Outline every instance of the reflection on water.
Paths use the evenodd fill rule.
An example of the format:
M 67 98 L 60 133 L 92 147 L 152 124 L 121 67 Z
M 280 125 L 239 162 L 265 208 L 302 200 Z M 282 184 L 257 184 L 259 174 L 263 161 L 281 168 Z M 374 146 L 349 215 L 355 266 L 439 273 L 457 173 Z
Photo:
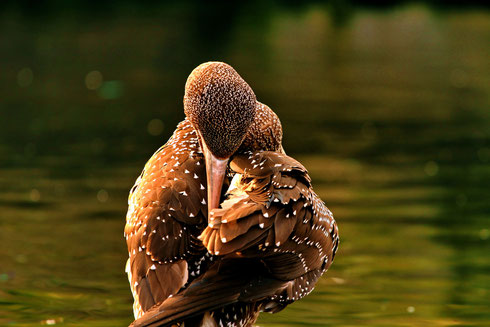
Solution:
M 121 7 L 108 15 L 75 14 L 24 16 L 13 10 L 1 13 L 0 170 L 0 325 L 36 326 L 40 323 L 79 326 L 123 326 L 131 321 L 131 296 L 123 270 L 127 254 L 122 235 L 128 190 L 148 157 L 166 140 L 182 116 L 183 84 L 192 68 L 205 60 L 218 59 L 231 63 L 253 87 L 259 99 L 275 109 L 285 126 L 285 149 L 300 159 L 311 172 L 315 188 L 338 218 L 342 241 L 335 263 L 310 296 L 276 315 L 261 315 L 259 326 L 414 326 L 485 325 L 489 322 L 490 274 L 490 191 L 490 113 L 489 108 L 490 68 L 488 64 L 490 15 L 479 11 L 435 12 L 419 5 L 385 11 L 359 10 L 331 15 L 330 7 L 310 5 L 293 8 L 268 5 L 257 8 L 230 4 L 219 7 L 162 6 L 152 10 Z M 197 14 L 205 11 L 213 20 Z M 224 33 L 211 33 L 206 27 Z

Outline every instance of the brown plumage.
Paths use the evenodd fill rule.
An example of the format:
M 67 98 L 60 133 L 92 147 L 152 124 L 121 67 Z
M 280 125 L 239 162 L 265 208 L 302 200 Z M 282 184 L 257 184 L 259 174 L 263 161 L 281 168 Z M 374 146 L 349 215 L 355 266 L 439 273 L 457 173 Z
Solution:
M 243 153 L 247 151 L 282 151 L 282 136 L 283 136 L 281 123 L 277 115 L 266 105 L 256 101 L 256 113 L 255 118 L 248 130 L 247 136 L 246 136 L 237 152 L 238 153 Z
M 125 229 L 125 233 L 129 254 L 127 270 L 134 299 L 134 309 L 135 317 L 139 317 L 152 306 L 163 301 L 195 277 L 210 258 L 197 237 L 207 224 L 206 189 L 204 160 L 195 131 L 186 119 L 181 123 L 168 142 L 153 155 L 146 165 L 131 191 L 128 202 L 129 206 Z
M 188 79 L 184 104 L 187 119 L 181 123 L 166 145 L 156 152 L 146 165 L 131 192 L 125 234 L 130 255 L 127 269 L 134 298 L 135 326 L 252 326 L 261 311 L 276 312 L 310 292 L 321 275 L 332 263 L 338 244 L 338 230 L 330 212 L 311 188 L 311 181 L 306 170 L 300 163 L 284 154 L 281 146 L 282 130 L 279 119 L 269 107 L 256 101 L 252 90 L 231 67 L 222 63 L 207 63 L 196 68 Z M 226 166 L 231 155 L 229 176 L 234 176 L 224 201 L 221 186 Z
M 286 254 L 290 261 L 288 266 L 268 267 L 277 278 L 290 280 L 310 271 L 329 264 L 334 254 L 334 243 L 338 240 L 335 222 L 331 213 L 311 188 L 310 179 L 305 168 L 297 161 L 283 154 L 275 152 L 257 152 L 246 155 L 237 155 L 230 164 L 231 169 L 238 174 L 233 178 L 237 181 L 232 184 L 228 199 L 224 201 L 219 209 L 213 209 L 208 226 L 199 237 L 208 251 L 213 254 L 227 255 L 239 252 L 242 257 L 263 257 L 278 256 L 277 253 Z
M 230 65 L 218 62 L 209 62 L 200 65 L 192 72 L 187 81 L 184 99 L 184 111 L 211 151 L 217 158 L 228 158 L 235 152 L 242 142 L 255 116 L 256 98 L 254 93 L 250 87 Z
M 208 250 L 219 258 L 208 270 L 186 289 L 144 315 L 142 320 L 137 320 L 133 326 L 168 326 L 199 314 L 209 312 L 218 326 L 251 326 L 257 318 L 260 311 L 277 312 L 287 305 L 309 294 L 320 276 L 331 265 L 338 246 L 338 229 L 331 213 L 313 191 L 306 169 L 297 161 L 281 153 L 265 151 L 236 155 L 229 165 L 236 174 L 228 196 L 219 209 L 214 209 L 209 219 L 209 224 L 199 237 Z

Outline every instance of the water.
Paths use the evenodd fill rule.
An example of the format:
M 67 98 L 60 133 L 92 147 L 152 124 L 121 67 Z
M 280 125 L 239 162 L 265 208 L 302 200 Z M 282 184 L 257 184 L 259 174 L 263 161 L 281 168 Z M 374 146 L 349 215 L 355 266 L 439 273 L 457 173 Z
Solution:
M 314 187 L 337 217 L 342 242 L 334 264 L 311 295 L 275 315 L 262 314 L 259 326 L 483 326 L 489 324 L 490 272 L 490 142 L 490 67 L 488 63 L 490 23 L 489 11 L 430 9 L 420 4 L 381 10 L 315 4 L 297 6 L 264 2 L 257 8 L 228 4 L 213 8 L 187 4 L 134 7 L 130 5 L 65 8 L 39 6 L 33 10 L 7 5 L 0 16 L 0 325 L 29 326 L 52 324 L 71 326 L 123 326 L 131 323 L 131 296 L 123 269 L 127 255 L 122 235 L 128 190 L 151 154 L 167 139 L 182 116 L 183 87 L 188 73 L 201 62 L 218 59 L 231 63 L 253 87 L 259 99 L 277 111 L 285 129 L 285 149 L 304 163 L 313 177 Z

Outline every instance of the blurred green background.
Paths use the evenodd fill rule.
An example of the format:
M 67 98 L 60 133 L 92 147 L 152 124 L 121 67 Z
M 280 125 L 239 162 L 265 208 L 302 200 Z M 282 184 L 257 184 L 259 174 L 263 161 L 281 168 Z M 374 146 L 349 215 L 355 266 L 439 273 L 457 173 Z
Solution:
M 258 99 L 277 111 L 285 129 L 284 144 L 286 151 L 304 163 L 313 177 L 314 187 L 338 219 L 342 244 L 334 263 L 311 295 L 276 315 L 263 314 L 258 322 L 261 327 L 284 326 L 488 326 L 490 319 L 490 13 L 488 5 L 477 2 L 300 1 L 218 2 L 98 1 L 3 1 L 0 5 L 0 326 L 32 326 L 52 324 L 71 326 L 124 326 L 132 321 L 132 298 L 123 269 L 127 256 L 123 234 L 128 191 L 148 158 L 166 141 L 183 116 L 182 99 L 186 77 L 199 63 L 217 59 L 231 64 L 255 90 Z

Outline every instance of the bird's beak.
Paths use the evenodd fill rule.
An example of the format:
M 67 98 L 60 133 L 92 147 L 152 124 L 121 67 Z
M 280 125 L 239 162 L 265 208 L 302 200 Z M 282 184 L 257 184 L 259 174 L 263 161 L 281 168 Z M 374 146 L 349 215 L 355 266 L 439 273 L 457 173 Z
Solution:
M 206 171 L 207 179 L 207 193 L 208 215 L 210 215 L 211 210 L 219 207 L 220 203 L 221 190 L 226 172 L 228 162 L 229 158 L 224 159 L 220 159 L 214 156 L 208 148 L 203 139 L 201 143 L 205 160 Z

